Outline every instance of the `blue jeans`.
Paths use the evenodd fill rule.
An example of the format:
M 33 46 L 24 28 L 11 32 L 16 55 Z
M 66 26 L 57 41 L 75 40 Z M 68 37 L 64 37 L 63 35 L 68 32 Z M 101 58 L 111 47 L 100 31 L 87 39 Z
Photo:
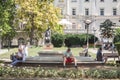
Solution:
M 15 66 L 18 62 L 22 62 L 24 60 L 18 60 L 14 55 L 13 58 L 11 65 Z

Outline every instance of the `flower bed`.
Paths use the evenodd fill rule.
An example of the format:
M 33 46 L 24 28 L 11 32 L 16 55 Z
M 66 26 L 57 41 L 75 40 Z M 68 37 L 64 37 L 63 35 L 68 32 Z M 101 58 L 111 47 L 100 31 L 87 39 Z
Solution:
M 0 78 L 20 78 L 18 79 L 23 78 L 54 78 L 52 77 L 57 78 L 74 78 L 72 79 L 79 78 L 89 78 L 104 79 L 119 79 L 120 77 L 120 70 L 119 66 L 118 69 L 100 69 L 102 68 L 98 69 L 94 68 L 95 69 L 68 69 L 70 68 L 66 69 L 60 68 L 61 69 L 55 68 L 50 68 L 34 67 L 11 67 L 13 68 L 6 66 L 0 66 Z

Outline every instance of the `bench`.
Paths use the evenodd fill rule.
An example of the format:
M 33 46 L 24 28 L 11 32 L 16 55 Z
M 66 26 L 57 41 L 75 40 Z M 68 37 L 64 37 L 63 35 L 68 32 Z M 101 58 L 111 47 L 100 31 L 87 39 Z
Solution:
M 103 53 L 103 58 L 106 58 L 106 62 L 108 58 L 114 58 L 114 62 L 116 57 L 117 58 L 118 58 L 119 61 L 119 57 L 118 53 Z

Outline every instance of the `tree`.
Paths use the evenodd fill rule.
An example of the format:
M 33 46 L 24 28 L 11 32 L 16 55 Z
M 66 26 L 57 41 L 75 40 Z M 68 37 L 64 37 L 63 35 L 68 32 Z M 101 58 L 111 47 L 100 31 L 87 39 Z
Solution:
M 16 0 L 16 4 L 18 5 L 17 17 L 19 20 L 19 22 L 26 22 L 25 30 L 29 33 L 30 41 L 31 46 L 34 43 L 32 43 L 34 38 L 38 38 L 42 37 L 42 32 L 43 34 L 48 27 L 49 25 L 51 30 L 52 28 L 53 32 L 55 30 L 56 32 L 56 30 L 60 31 L 58 29 L 59 26 L 58 25 L 59 24 L 57 24 L 60 16 L 60 9 L 57 8 L 53 6 L 52 0 Z M 57 27 L 55 26 L 58 26 L 58 27 Z M 60 29 L 62 28 L 59 28 Z
M 115 29 L 115 32 L 114 43 L 119 42 L 120 42 L 120 28 L 116 28 L 118 29 Z
M 113 31 L 112 26 L 116 25 L 111 21 L 108 19 L 106 20 L 102 23 L 101 23 L 100 27 L 101 31 L 101 35 L 105 38 L 109 38 L 113 37 Z
M 1 29 L 0 36 L 1 36 L 3 40 L 1 41 L 5 41 L 8 40 L 8 43 L 10 43 L 12 39 L 15 35 L 14 23 L 13 19 L 14 20 L 15 11 L 16 11 L 14 0 L 0 0 L 0 31 Z M 7 45 L 9 46 L 11 44 Z

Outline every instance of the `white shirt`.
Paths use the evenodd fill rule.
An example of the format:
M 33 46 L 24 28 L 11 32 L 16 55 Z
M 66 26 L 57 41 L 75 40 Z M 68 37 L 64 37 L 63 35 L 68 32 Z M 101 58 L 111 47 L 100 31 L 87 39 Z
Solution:
M 23 57 L 23 54 L 19 52 L 16 54 L 20 57 Z
M 68 51 L 64 52 L 64 56 L 69 57 L 71 57 L 72 53 L 73 52 L 66 52 Z
M 26 46 L 24 46 L 23 51 L 23 52 L 27 58 L 28 55 L 28 47 Z

